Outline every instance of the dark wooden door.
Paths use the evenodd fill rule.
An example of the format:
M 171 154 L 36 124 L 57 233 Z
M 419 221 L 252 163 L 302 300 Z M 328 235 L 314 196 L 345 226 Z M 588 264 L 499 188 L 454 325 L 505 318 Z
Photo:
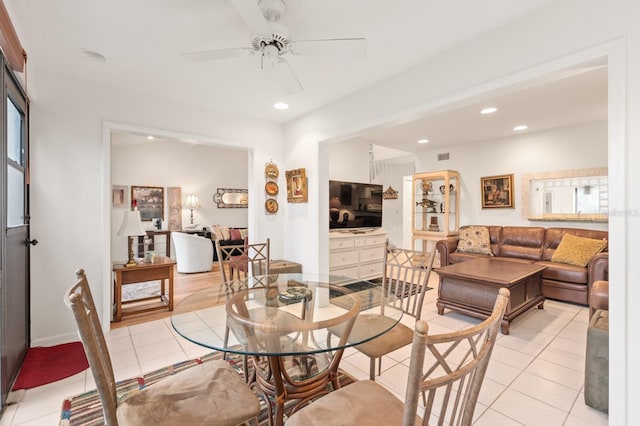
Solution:
M 29 257 L 30 237 L 29 233 L 28 148 L 27 102 L 26 97 L 14 79 L 12 73 L 6 66 L 3 66 L 2 81 L 4 100 L 0 106 L 2 121 L 0 136 L 2 143 L 2 157 L 0 177 L 2 183 L 0 200 L 3 231 L 1 249 L 0 300 L 1 322 L 0 326 L 1 378 L 2 406 L 16 377 L 30 343 L 29 278 Z

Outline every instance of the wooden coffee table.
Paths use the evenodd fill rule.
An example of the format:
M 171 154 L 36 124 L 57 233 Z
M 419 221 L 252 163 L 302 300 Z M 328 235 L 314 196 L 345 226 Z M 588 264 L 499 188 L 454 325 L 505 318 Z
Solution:
M 535 305 L 542 310 L 545 299 L 541 290 L 541 276 L 546 267 L 531 263 L 527 263 L 489 258 L 476 259 L 433 269 L 440 277 L 437 304 L 438 314 L 442 315 L 446 308 L 476 317 L 484 319 L 490 316 L 497 296 L 498 290 L 503 287 L 508 289 L 511 295 L 502 321 L 501 328 L 504 335 L 509 334 L 509 324 L 517 317 Z

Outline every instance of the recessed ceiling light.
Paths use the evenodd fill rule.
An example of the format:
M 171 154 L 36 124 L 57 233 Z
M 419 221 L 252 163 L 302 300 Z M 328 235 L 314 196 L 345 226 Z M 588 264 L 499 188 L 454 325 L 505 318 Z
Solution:
M 497 110 L 497 108 L 493 107 L 488 107 L 483 109 L 479 112 L 482 114 L 491 114 L 496 112 Z
M 78 50 L 80 54 L 87 58 L 97 62 L 106 62 L 106 57 L 100 53 L 90 49 L 82 48 Z
M 522 131 L 527 129 L 529 127 L 526 125 L 519 125 L 515 127 L 512 129 L 515 131 Z
M 429 140 L 427 139 L 422 139 L 418 140 L 418 143 L 421 144 L 425 144 L 429 142 Z
M 278 102 L 274 104 L 273 107 L 280 110 L 285 110 L 289 108 L 289 105 L 286 103 L 282 102 Z
M 149 140 L 154 140 L 155 138 L 154 136 L 150 135 L 146 137 L 148 141 Z

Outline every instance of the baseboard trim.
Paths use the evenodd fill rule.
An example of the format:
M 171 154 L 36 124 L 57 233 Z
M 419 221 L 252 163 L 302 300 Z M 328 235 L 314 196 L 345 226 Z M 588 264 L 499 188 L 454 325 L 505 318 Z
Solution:
M 68 343 L 80 340 L 77 332 L 68 332 L 70 333 L 61 334 L 38 339 L 32 339 L 30 347 L 36 347 L 40 346 L 45 347 Z

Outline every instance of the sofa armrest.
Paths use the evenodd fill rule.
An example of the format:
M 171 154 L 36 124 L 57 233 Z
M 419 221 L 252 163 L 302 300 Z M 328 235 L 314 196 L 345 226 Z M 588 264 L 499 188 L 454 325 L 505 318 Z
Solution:
M 608 281 L 608 266 L 609 262 L 608 257 L 608 252 L 604 252 L 596 255 L 592 258 L 587 266 L 588 268 L 588 282 L 589 288 L 596 281 Z
M 457 249 L 458 239 L 456 236 L 455 238 L 451 238 L 440 240 L 436 243 L 436 249 L 440 254 L 440 266 L 444 266 L 449 265 L 449 254 L 453 252 Z
M 609 307 L 609 285 L 608 281 L 597 281 L 593 283 L 590 289 L 589 298 L 589 317 L 591 317 L 596 311 L 600 309 L 608 311 Z

